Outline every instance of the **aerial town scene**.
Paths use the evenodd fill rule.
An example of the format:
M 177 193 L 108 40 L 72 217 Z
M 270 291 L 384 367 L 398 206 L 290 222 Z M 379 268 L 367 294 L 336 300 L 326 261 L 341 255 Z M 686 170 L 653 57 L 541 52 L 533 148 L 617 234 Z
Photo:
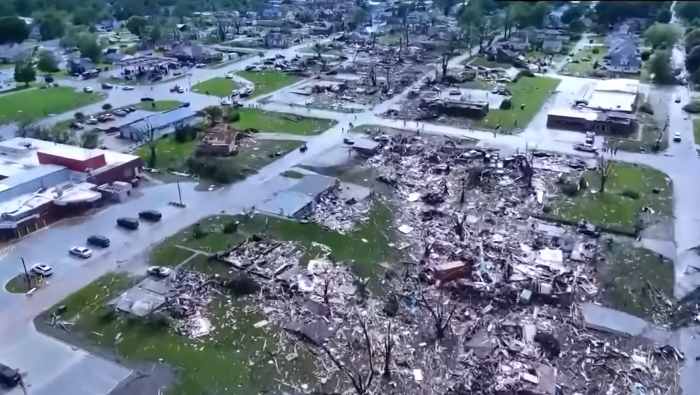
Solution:
M 61 2 L 0 0 L 0 395 L 699 395 L 700 381 L 700 21 L 700 1 L 678 1 L 312 0 L 65 0 Z

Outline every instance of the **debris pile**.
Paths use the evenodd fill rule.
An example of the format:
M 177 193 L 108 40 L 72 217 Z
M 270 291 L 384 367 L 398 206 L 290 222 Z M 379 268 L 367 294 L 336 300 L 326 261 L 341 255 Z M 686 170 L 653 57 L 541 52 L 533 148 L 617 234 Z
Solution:
M 311 219 L 320 225 L 325 229 L 339 233 L 344 234 L 352 232 L 359 223 L 366 222 L 369 218 L 370 211 L 372 207 L 372 199 L 363 199 L 359 201 L 354 198 L 343 198 L 341 189 L 335 189 L 321 195 L 318 201 Z
M 173 319 L 173 326 L 178 333 L 195 338 L 207 335 L 213 329 L 207 315 L 207 308 L 212 299 L 213 282 L 208 280 L 206 276 L 198 272 L 189 270 L 178 270 L 171 282 L 172 287 L 164 305 Z

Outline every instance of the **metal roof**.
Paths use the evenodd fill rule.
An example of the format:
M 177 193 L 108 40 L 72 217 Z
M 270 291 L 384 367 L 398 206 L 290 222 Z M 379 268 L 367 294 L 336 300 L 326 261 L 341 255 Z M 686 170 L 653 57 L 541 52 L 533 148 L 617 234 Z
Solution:
M 186 107 L 180 108 L 152 115 L 128 125 L 129 127 L 140 130 L 144 130 L 148 127 L 159 128 L 165 127 L 174 123 L 191 118 L 197 115 L 195 111 Z

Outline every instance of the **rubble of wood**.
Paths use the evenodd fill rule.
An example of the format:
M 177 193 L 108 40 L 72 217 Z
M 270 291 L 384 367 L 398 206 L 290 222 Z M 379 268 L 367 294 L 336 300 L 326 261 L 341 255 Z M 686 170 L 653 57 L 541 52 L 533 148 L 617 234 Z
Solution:
M 182 335 L 195 338 L 208 335 L 212 329 L 210 321 L 208 317 L 208 307 L 212 299 L 212 291 L 214 287 L 214 283 L 208 280 L 206 276 L 196 271 L 188 270 L 177 270 L 173 278 L 170 282 L 171 289 L 163 306 L 167 309 L 172 321 L 174 329 Z
M 320 196 L 313 213 L 311 220 L 320 225 L 325 229 L 342 234 L 351 232 L 360 224 L 369 220 L 370 211 L 372 207 L 372 198 L 359 200 L 352 198 L 343 199 L 341 190 L 334 189 Z

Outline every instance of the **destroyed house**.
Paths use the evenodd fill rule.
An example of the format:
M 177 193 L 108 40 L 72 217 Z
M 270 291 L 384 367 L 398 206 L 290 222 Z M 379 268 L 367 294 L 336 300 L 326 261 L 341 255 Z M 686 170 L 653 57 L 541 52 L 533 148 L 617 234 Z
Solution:
M 223 156 L 230 155 L 235 149 L 239 140 L 249 136 L 249 134 L 238 132 L 229 128 L 228 125 L 221 125 L 224 127 L 217 127 L 206 133 L 199 139 L 197 146 L 197 153 L 204 155 L 215 156 Z
M 427 101 L 423 103 L 429 110 L 448 115 L 469 118 L 482 118 L 486 116 L 489 110 L 489 106 L 488 102 L 482 101 L 466 101 L 447 99 L 436 99 L 438 100 Z
M 301 179 L 298 183 L 288 190 L 276 194 L 271 198 L 264 201 L 258 210 L 272 214 L 294 218 L 304 218 L 313 214 L 317 203 L 323 195 L 338 188 L 339 182 L 335 178 L 317 175 L 308 175 Z
M 625 136 L 633 134 L 637 129 L 637 120 L 635 115 L 616 112 L 592 112 L 578 111 L 569 109 L 551 110 L 548 115 L 547 124 L 548 128 L 579 131 L 583 132 L 590 131 L 606 135 Z

